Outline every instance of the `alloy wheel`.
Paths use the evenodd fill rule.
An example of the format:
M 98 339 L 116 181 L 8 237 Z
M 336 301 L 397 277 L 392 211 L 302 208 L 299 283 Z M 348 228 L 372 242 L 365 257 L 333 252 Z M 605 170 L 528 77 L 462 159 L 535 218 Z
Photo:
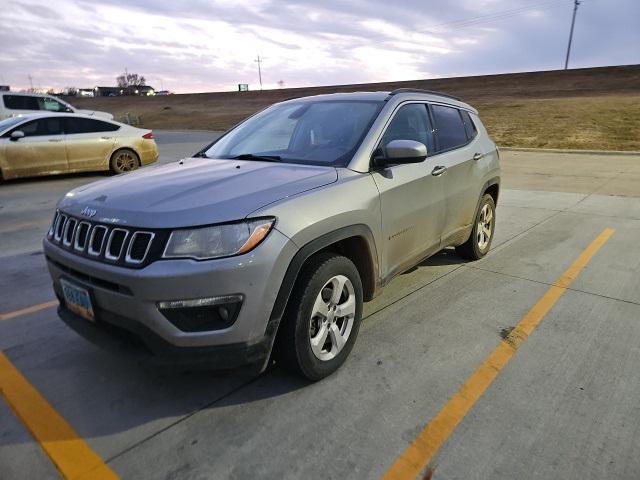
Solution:
M 313 308 L 310 320 L 309 334 L 312 351 L 319 360 L 328 361 L 336 357 L 344 347 L 352 331 L 356 310 L 356 298 L 352 282 L 345 275 L 337 275 L 328 280 L 317 295 Z

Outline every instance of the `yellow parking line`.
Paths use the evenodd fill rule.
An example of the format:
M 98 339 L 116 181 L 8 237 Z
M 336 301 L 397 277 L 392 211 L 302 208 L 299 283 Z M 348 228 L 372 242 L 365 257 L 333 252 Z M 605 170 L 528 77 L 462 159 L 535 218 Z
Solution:
M 0 313 L 0 321 L 7 320 L 21 316 L 33 313 L 58 305 L 58 300 L 53 300 L 51 301 L 35 305 L 21 309 L 10 312 L 4 313 Z
M 493 381 L 504 366 L 508 363 L 519 347 L 528 337 L 592 258 L 615 231 L 607 228 L 591 243 L 548 290 L 545 294 L 521 320 L 513 330 L 483 362 L 409 446 L 382 477 L 386 480 L 407 479 L 415 479 L 428 464 L 475 403 Z
M 16 368 L 4 354 L 0 351 L 0 391 L 8 404 L 45 451 L 64 478 L 69 479 L 117 479 L 118 477 L 64 419 L 28 381 Z

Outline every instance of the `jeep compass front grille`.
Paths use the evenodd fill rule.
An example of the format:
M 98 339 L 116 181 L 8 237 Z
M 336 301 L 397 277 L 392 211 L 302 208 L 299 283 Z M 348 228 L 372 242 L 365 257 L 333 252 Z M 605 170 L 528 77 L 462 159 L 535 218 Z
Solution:
M 56 211 L 52 224 L 47 236 L 51 242 L 67 250 L 79 255 L 96 260 L 132 268 L 140 268 L 159 258 L 164 243 L 168 234 L 162 231 L 141 230 L 136 228 L 116 226 L 84 220 Z

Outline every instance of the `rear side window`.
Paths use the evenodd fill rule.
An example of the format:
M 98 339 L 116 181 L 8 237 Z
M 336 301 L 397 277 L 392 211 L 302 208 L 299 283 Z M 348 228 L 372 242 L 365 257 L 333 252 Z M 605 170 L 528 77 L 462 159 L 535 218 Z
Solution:
M 65 132 L 68 134 L 79 134 L 83 133 L 106 132 L 115 131 L 120 128 L 118 125 L 103 121 L 84 118 L 65 118 Z
M 43 118 L 31 121 L 14 128 L 12 131 L 19 130 L 25 134 L 25 137 L 45 136 L 52 135 L 60 135 L 63 133 L 62 122 L 62 118 L 56 117 L 50 118 Z
M 437 150 L 442 151 L 449 150 L 463 145 L 467 143 L 467 136 L 461 115 L 459 110 L 455 108 L 439 105 L 433 105 L 431 106 L 436 128 Z
M 4 95 L 3 98 L 4 105 L 7 109 L 18 110 L 40 110 L 40 108 L 37 97 L 35 97 L 24 95 Z
M 476 137 L 477 133 L 477 129 L 471 117 L 467 111 L 461 110 L 461 114 L 463 119 L 464 124 L 468 140 L 471 140 Z

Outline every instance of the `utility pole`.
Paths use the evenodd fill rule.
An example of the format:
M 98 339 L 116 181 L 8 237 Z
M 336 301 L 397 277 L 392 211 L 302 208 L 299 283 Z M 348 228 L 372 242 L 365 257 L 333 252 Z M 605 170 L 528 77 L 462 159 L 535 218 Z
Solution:
M 259 80 L 260 86 L 260 90 L 262 90 L 262 85 L 261 68 L 261 64 L 264 59 L 261 59 L 259 55 L 258 55 L 256 60 L 254 60 L 258 65 Z
M 573 35 L 576 16 L 578 8 L 580 4 L 580 0 L 574 0 L 574 6 L 572 19 L 569 38 L 566 56 L 564 69 L 567 70 L 568 68 L 569 61 Z
M 33 92 L 34 92 L 33 83 L 33 79 L 31 75 L 29 73 L 28 77 L 30 84 L 30 91 Z

